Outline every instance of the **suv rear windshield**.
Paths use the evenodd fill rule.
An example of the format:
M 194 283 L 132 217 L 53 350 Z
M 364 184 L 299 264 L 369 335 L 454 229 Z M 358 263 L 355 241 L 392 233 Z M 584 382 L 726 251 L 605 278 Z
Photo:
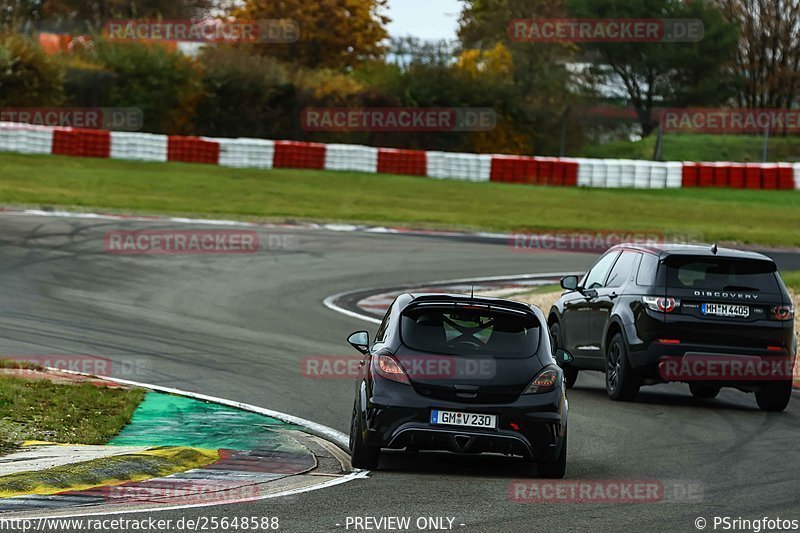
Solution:
M 667 285 L 672 288 L 703 289 L 770 293 L 781 292 L 775 276 L 776 269 L 775 264 L 765 261 L 717 258 L 682 257 L 668 259 L 667 280 Z
M 535 354 L 539 346 L 541 331 L 539 320 L 535 316 L 485 309 L 423 306 L 409 309 L 402 315 L 401 326 L 401 337 L 404 344 L 414 350 L 433 353 L 463 356 L 489 356 L 501 358 L 524 358 Z

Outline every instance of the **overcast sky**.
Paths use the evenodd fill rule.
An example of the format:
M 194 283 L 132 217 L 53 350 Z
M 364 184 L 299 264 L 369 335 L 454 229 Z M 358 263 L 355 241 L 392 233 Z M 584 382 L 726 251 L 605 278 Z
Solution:
M 421 38 L 434 40 L 445 39 L 455 39 L 458 19 L 460 14 L 462 3 L 458 0 L 389 0 L 389 15 L 393 20 L 389 26 L 390 36 L 397 37 L 409 35 Z

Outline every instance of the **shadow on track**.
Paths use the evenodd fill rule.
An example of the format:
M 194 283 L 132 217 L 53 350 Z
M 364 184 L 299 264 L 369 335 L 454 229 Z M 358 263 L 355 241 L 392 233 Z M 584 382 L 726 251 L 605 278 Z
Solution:
M 495 455 L 481 455 L 459 454 L 444 452 L 406 452 L 389 450 L 382 453 L 379 472 L 394 473 L 411 473 L 435 476 L 448 475 L 469 477 L 496 478 L 535 477 L 535 466 L 518 458 Z
M 754 395 L 742 392 L 732 388 L 723 388 L 719 396 L 715 399 L 700 399 L 692 396 L 687 385 L 675 383 L 647 386 L 642 387 L 639 394 L 634 402 L 614 402 L 608 398 L 605 388 L 600 385 L 586 385 L 578 383 L 569 393 L 572 399 L 577 399 L 581 402 L 585 399 L 600 402 L 605 402 L 605 407 L 611 410 L 615 407 L 640 405 L 672 407 L 679 408 L 701 408 L 719 411 L 761 412 L 756 404 Z

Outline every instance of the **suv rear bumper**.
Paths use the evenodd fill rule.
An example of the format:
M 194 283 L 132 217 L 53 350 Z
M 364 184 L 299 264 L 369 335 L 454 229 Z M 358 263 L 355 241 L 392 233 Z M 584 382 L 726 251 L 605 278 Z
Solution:
M 795 366 L 795 356 L 796 350 L 793 346 L 789 351 L 758 350 L 736 346 L 685 344 L 672 344 L 653 342 L 648 346 L 642 345 L 640 350 L 632 346 L 629 355 L 631 366 L 642 378 L 663 382 L 694 382 L 724 386 L 735 386 L 741 388 L 756 388 L 765 383 L 777 381 L 791 381 L 796 375 L 798 370 Z

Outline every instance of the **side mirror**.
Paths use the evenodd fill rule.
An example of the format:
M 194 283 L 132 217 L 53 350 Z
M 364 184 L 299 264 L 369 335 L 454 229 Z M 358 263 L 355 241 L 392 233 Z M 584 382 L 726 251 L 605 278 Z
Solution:
M 555 357 L 557 364 L 562 367 L 573 362 L 574 358 L 571 353 L 563 349 L 557 348 L 556 350 Z
M 347 339 L 348 343 L 361 353 L 365 355 L 369 353 L 369 336 L 368 332 L 364 331 L 360 331 L 352 334 Z
M 566 290 L 573 291 L 577 290 L 579 280 L 577 276 L 567 276 L 561 280 L 561 287 Z

